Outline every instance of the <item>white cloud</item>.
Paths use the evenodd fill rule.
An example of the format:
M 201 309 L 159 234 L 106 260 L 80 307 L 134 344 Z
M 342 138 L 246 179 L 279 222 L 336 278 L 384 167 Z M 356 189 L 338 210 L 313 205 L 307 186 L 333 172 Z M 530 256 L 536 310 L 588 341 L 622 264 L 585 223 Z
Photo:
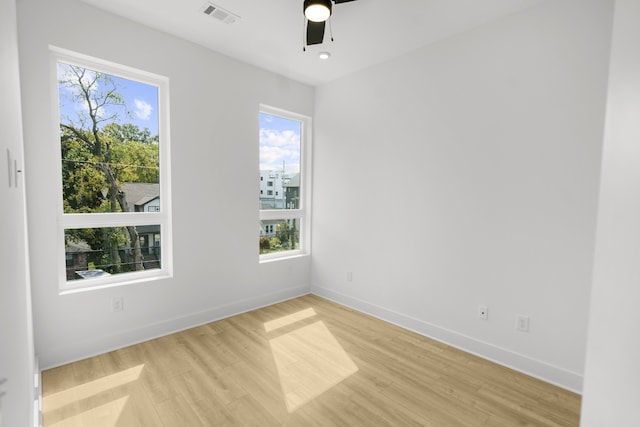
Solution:
M 264 129 L 260 129 L 260 144 L 267 146 L 274 146 L 295 148 L 299 149 L 300 143 L 300 136 L 296 132 L 289 130 L 280 131 L 276 130 Z
M 68 119 L 72 121 L 78 120 L 82 123 L 88 120 L 89 105 L 78 83 L 79 75 L 74 72 L 74 67 L 68 64 L 62 63 L 58 63 L 58 79 L 66 83 L 59 84 L 61 100 L 62 115 L 68 114 Z M 96 96 L 100 96 L 99 91 L 102 89 L 96 72 L 92 70 L 80 67 L 75 67 L 83 72 L 81 79 L 82 86 L 88 89 L 92 104 L 95 109 L 96 100 Z M 96 108 L 95 113 L 98 119 L 103 119 L 114 113 L 109 111 L 103 106 Z
M 68 102 L 74 106 L 74 110 L 81 113 L 85 113 L 89 111 L 89 105 L 86 100 L 85 100 L 78 82 L 78 77 L 74 72 L 70 65 L 62 63 L 58 63 L 58 80 L 66 82 L 59 87 L 64 89 Z M 97 91 L 99 87 L 99 83 L 96 79 L 96 72 L 85 68 L 83 77 L 81 79 L 82 85 L 90 89 L 90 95 L 94 95 Z M 104 113 L 104 109 L 99 109 L 97 112 L 98 117 L 102 117 Z M 76 102 L 77 98 L 80 102 Z
M 134 99 L 135 110 L 134 112 L 137 117 L 142 120 L 149 120 L 152 110 L 152 106 L 144 100 Z
M 80 111 L 80 112 L 88 114 L 89 110 L 89 105 L 84 99 L 81 104 L 76 104 L 75 107 L 76 111 Z M 95 112 L 97 118 L 101 119 L 105 117 L 106 117 L 106 111 L 104 107 L 98 107 Z
M 69 91 L 74 94 L 80 94 L 80 88 L 78 87 L 77 82 L 78 76 L 74 72 L 72 66 L 62 63 L 58 63 L 58 79 L 64 81 L 68 81 L 76 84 L 68 85 L 63 86 Z M 98 81 L 96 79 L 96 72 L 89 69 L 84 69 L 84 74 L 81 79 L 82 82 L 85 87 L 90 87 L 91 92 L 97 91 L 99 87 Z
M 260 170 L 282 170 L 284 164 L 287 172 L 292 173 L 299 172 L 300 154 L 300 136 L 295 132 L 288 130 L 281 131 L 268 129 L 260 129 Z

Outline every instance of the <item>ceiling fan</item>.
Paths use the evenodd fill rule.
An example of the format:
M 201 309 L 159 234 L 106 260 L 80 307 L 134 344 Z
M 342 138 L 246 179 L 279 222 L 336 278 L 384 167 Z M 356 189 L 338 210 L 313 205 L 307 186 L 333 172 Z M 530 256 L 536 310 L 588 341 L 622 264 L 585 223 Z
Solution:
M 303 7 L 304 14 L 307 21 L 306 34 L 306 42 L 305 46 L 319 44 L 323 43 L 326 22 L 330 17 L 332 13 L 332 3 L 339 4 L 354 1 L 356 0 L 304 0 Z

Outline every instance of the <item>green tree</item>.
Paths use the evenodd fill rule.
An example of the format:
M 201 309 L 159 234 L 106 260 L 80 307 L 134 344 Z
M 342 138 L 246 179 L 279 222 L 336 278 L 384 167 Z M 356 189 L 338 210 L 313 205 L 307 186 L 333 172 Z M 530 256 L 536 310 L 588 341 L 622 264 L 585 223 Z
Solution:
M 114 122 L 105 125 L 102 129 L 106 136 L 110 136 L 117 140 L 124 141 L 134 141 L 146 144 L 158 144 L 158 135 L 151 136 L 148 128 L 141 130 L 136 125 L 129 123 L 119 124 Z
M 158 135 L 152 137 L 148 129 L 141 130 L 133 124 L 119 124 L 119 111 L 127 115 L 125 103 L 113 78 L 106 74 L 67 64 L 59 82 L 60 86 L 66 88 L 67 100 L 75 106 L 82 106 L 75 117 L 62 117 L 60 125 L 62 152 L 64 212 L 69 213 L 80 212 L 84 213 L 130 211 L 121 182 L 159 182 L 158 169 Z M 71 238 L 84 239 L 94 248 L 99 246 L 109 248 L 108 259 L 102 260 L 102 264 L 112 265 L 114 270 L 119 270 L 120 262 L 118 248 L 127 239 L 132 246 L 133 270 L 143 270 L 141 249 L 136 226 L 127 226 L 125 236 L 119 228 L 105 229 L 104 234 L 87 232 L 81 237 L 79 231 L 70 234 Z

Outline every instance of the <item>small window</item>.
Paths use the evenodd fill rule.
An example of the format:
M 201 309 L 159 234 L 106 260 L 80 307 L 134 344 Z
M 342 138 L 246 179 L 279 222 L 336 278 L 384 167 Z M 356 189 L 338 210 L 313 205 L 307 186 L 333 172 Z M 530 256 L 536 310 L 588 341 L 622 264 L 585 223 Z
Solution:
M 60 274 L 62 291 L 134 282 L 171 275 L 171 240 L 169 175 L 167 117 L 167 101 L 168 80 L 163 77 L 100 60 L 53 48 L 58 96 L 61 200 L 59 215 L 61 251 L 65 254 L 65 267 Z
M 259 117 L 260 129 L 259 138 L 260 160 L 260 176 L 267 176 L 271 178 L 267 183 L 268 190 L 265 198 L 261 190 L 260 207 L 260 230 L 264 230 L 268 236 L 260 235 L 259 253 L 262 261 L 295 255 L 308 253 L 309 235 L 309 204 L 310 198 L 308 181 L 310 162 L 310 151 L 311 118 L 262 105 Z

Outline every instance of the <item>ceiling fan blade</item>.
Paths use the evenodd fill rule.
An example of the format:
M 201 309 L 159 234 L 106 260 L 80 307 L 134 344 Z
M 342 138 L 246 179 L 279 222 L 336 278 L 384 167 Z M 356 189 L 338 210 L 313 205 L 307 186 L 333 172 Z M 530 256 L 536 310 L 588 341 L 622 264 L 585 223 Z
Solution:
M 347 2 L 356 1 L 354 0 L 333 0 L 335 4 L 345 3 Z
M 321 44 L 323 42 L 325 29 L 325 22 L 318 22 L 308 21 L 307 26 L 307 45 Z

